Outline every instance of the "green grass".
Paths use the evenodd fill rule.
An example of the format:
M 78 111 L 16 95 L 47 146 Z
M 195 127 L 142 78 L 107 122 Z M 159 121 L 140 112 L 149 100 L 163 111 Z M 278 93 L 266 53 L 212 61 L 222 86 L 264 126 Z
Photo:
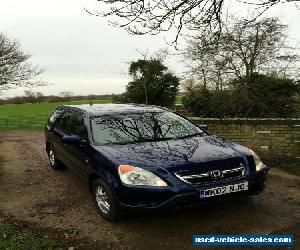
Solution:
M 61 102 L 53 103 L 19 104 L 10 104 L 0 105 L 0 131 L 15 130 L 42 130 L 48 117 L 54 109 L 58 106 L 66 104 L 75 104 L 91 103 L 89 102 L 96 103 L 110 103 L 113 101 L 110 99 L 103 99 L 101 100 L 93 100 L 89 101 L 89 100 L 74 101 L 67 103 Z
M 291 162 L 290 162 L 282 164 L 282 166 L 280 168 L 283 170 L 295 175 L 300 176 L 300 160 L 297 161 Z
M 41 103 L 29 104 L 31 103 L 23 104 L 10 104 L 0 105 L 0 131 L 19 130 L 35 130 L 39 131 L 42 130 L 45 124 L 48 117 L 54 109 L 58 106 L 66 104 L 74 104 L 95 103 L 102 104 L 111 103 L 113 99 L 102 99 L 100 100 L 88 100 L 72 101 L 68 103 L 64 102 L 46 103 Z M 182 96 L 176 96 L 176 104 L 181 104 Z
M 269 158 L 269 161 L 266 160 L 267 165 L 271 167 L 276 167 L 285 171 L 291 174 L 295 175 L 300 176 L 300 159 L 296 159 L 295 157 L 291 157 L 287 156 L 283 157 L 281 156 L 279 157 L 275 155 L 271 155 Z
M 6 223 L 0 222 L 0 249 L 18 250 L 25 249 L 31 249 L 36 250 L 43 249 L 47 250 L 58 249 L 63 249 L 58 247 L 55 243 L 44 236 L 36 236 L 29 232 L 24 231 Z
M 175 103 L 176 104 L 182 104 L 182 97 L 184 96 L 176 96 Z

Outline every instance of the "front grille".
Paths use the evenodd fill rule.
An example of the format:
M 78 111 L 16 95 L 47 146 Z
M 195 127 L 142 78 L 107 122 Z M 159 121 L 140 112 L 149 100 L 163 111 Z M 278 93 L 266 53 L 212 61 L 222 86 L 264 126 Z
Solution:
M 216 181 L 225 180 L 229 179 L 243 176 L 245 173 L 245 168 L 241 162 L 240 164 L 235 166 L 227 167 L 224 169 L 218 169 L 212 170 L 205 172 L 196 171 L 190 172 L 184 171 L 175 173 L 176 177 L 185 182 L 191 184 L 196 184 L 208 182 L 212 181 Z

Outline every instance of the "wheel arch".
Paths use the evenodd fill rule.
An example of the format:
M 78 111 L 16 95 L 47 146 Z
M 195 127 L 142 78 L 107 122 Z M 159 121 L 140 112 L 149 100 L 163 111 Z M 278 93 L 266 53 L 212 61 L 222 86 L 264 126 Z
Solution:
M 51 146 L 52 145 L 48 142 L 46 142 L 46 152 L 48 153 Z
M 102 179 L 98 174 L 92 173 L 90 175 L 89 173 L 88 180 L 88 184 L 89 192 L 92 193 L 92 186 L 94 181 L 99 178 Z
M 91 194 L 92 192 L 92 187 L 93 183 L 96 179 L 100 179 L 104 181 L 106 183 L 113 189 L 117 188 L 119 185 L 117 181 L 115 176 L 109 172 L 102 169 L 102 171 L 100 172 L 91 172 L 88 176 L 88 187 Z

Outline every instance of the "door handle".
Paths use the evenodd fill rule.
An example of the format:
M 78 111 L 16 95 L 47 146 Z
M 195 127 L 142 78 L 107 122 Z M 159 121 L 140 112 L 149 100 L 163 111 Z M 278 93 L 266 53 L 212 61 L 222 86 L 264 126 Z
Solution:
M 91 162 L 89 158 L 85 158 L 84 161 L 84 165 L 87 169 L 88 168 L 91 166 Z

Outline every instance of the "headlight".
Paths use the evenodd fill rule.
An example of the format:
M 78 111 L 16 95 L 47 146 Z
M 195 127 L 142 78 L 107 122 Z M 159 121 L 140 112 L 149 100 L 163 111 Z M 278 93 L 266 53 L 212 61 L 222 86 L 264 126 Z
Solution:
M 151 172 L 143 169 L 141 168 L 135 167 L 128 165 L 120 165 L 118 169 L 119 175 L 122 182 L 126 184 L 133 185 L 154 186 L 167 186 L 167 183 L 155 175 Z
M 251 154 L 253 155 L 256 168 L 256 171 L 260 171 L 262 169 L 263 165 L 263 164 L 260 158 L 254 151 L 250 149 Z

